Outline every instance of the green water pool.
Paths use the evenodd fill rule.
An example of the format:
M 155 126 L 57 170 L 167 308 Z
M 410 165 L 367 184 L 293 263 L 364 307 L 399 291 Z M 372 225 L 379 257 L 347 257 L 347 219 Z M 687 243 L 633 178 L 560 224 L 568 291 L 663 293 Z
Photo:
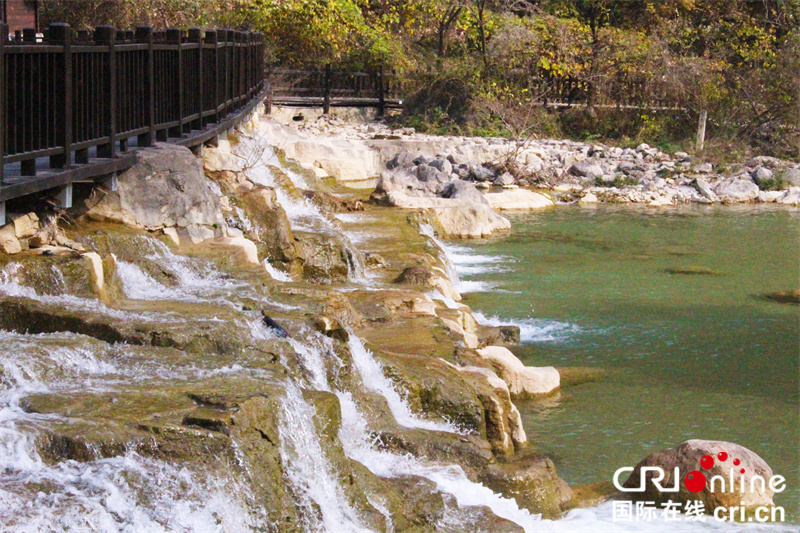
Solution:
M 603 378 L 564 387 L 560 395 L 542 400 L 518 402 L 528 435 L 537 449 L 554 459 L 561 476 L 574 485 L 610 479 L 617 468 L 634 464 L 650 453 L 693 438 L 732 441 L 754 450 L 787 480 L 787 490 L 774 498 L 794 522 L 800 518 L 800 306 L 771 302 L 758 295 L 800 288 L 800 210 L 731 206 L 661 210 L 609 206 L 590 208 L 562 206 L 541 213 L 512 215 L 512 234 L 483 242 L 451 243 L 465 286 L 483 290 L 465 294 L 465 303 L 487 316 L 521 324 L 527 341 L 513 350 L 528 365 L 602 369 Z

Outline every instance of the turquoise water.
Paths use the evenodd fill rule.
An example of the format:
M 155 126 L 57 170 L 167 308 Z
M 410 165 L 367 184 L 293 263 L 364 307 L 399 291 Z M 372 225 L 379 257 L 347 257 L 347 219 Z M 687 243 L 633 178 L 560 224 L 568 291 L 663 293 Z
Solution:
M 538 450 L 554 459 L 560 475 L 572 485 L 610 480 L 617 467 L 633 465 L 650 453 L 693 438 L 732 441 L 754 450 L 770 464 L 776 474 L 786 476 L 788 489 L 774 499 L 797 522 L 800 493 L 800 307 L 759 299 L 761 293 L 800 288 L 800 210 L 725 207 L 660 210 L 605 206 L 591 209 L 566 206 L 540 213 L 510 216 L 514 228 L 509 236 L 483 242 L 457 243 L 450 250 L 468 290 L 464 302 L 485 315 L 521 324 L 526 342 L 512 350 L 528 365 L 603 369 L 601 379 L 567 386 L 554 398 L 518 403 L 528 435 Z M 667 269 L 688 269 L 706 272 L 692 275 L 669 273 Z

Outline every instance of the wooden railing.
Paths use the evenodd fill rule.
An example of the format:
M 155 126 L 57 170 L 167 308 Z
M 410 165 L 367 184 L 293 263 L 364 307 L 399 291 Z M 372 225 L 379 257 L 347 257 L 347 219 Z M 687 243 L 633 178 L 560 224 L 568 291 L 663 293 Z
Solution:
M 262 94 L 265 87 L 264 39 L 262 34 L 226 30 L 176 29 L 156 33 L 147 25 L 132 31 L 121 31 L 109 26 L 101 26 L 92 31 L 73 31 L 67 24 L 51 24 L 40 40 L 33 29 L 25 29 L 21 35 L 9 40 L 7 26 L 0 24 L 0 161 L 0 187 L 13 173 L 15 182 L 34 176 L 48 168 L 67 171 L 76 166 L 93 164 L 95 160 L 113 159 L 135 147 L 149 146 L 155 141 L 184 140 L 197 132 L 210 130 Z
M 402 88 L 397 76 L 380 68 L 370 72 L 335 71 L 328 65 L 323 69 L 273 69 L 269 71 L 270 91 L 270 102 L 279 105 L 314 105 L 323 107 L 326 114 L 332 106 L 353 107 L 376 107 L 381 115 L 386 108 L 402 106 Z

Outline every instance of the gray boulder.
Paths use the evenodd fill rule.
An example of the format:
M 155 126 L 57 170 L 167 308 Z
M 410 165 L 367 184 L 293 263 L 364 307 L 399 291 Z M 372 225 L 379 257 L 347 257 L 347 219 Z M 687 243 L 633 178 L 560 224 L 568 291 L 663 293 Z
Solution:
M 478 181 L 480 182 L 492 180 L 495 177 L 495 173 L 482 165 L 475 165 L 470 168 L 470 178 L 474 181 Z
M 729 178 L 719 182 L 716 187 L 716 193 L 722 201 L 731 203 L 744 202 L 749 202 L 758 198 L 759 188 L 756 184 L 749 180 L 734 178 Z
M 719 199 L 710 186 L 707 181 L 703 178 L 697 178 L 694 184 L 701 196 L 713 202 L 719 201 Z
M 749 174 L 755 182 L 761 184 L 766 181 L 773 179 L 773 172 L 769 169 L 762 166 L 758 166 Z
M 414 165 L 415 156 L 409 152 L 404 150 L 396 155 L 386 164 L 387 169 L 391 170 L 399 167 L 402 168 L 412 166 Z
M 800 186 L 800 168 L 787 168 L 782 172 L 782 177 L 785 183 L 789 186 Z
M 590 159 L 586 159 L 575 163 L 569 167 L 568 172 L 574 176 L 590 178 L 595 178 L 601 177 L 604 173 L 602 166 L 595 161 Z
M 487 203 L 487 202 L 483 195 L 477 190 L 475 186 L 468 182 L 461 180 L 454 180 L 444 186 L 439 196 L 443 198 L 460 199 L 467 199 L 473 202 L 480 203 Z
M 510 172 L 506 172 L 499 176 L 492 182 L 496 186 L 500 186 L 504 187 L 515 184 L 515 178 Z
M 420 164 L 416 170 L 416 176 L 419 181 L 430 183 L 446 183 L 449 179 L 449 173 L 445 173 L 432 166 L 425 164 Z
M 90 218 L 120 222 L 135 227 L 149 229 L 161 229 L 166 227 L 213 226 L 221 227 L 225 224 L 218 195 L 210 187 L 211 182 L 206 178 L 201 160 L 195 157 L 188 148 L 164 143 L 157 143 L 153 146 L 137 151 L 135 165 L 118 176 L 118 189 L 108 194 L 86 212 Z
M 700 173 L 708 174 L 712 172 L 713 170 L 713 165 L 710 163 L 701 163 L 703 164 L 696 165 L 695 168 L 695 172 Z
M 451 162 L 446 159 L 435 159 L 429 163 L 429 167 L 430 166 L 439 170 L 445 174 L 449 176 L 452 172 L 453 168 Z

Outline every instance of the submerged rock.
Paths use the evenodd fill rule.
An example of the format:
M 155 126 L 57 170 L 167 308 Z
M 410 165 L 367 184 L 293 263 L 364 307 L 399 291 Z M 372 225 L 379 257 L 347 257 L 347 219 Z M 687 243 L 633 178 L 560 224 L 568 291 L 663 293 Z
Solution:
M 800 304 L 800 290 L 794 290 L 790 291 L 781 291 L 763 294 L 763 298 L 780 303 L 795 304 Z

